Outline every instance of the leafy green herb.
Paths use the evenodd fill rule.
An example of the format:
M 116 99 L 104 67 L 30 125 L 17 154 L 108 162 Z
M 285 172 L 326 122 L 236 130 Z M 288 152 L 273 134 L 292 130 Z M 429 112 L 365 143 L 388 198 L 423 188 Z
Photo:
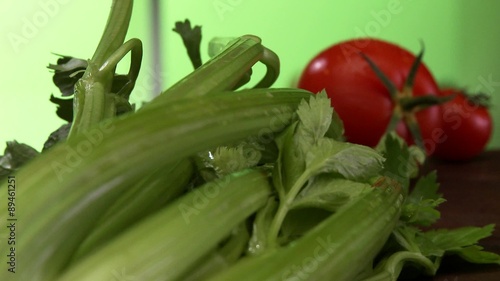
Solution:
M 71 128 L 71 123 L 67 123 L 67 124 L 62 125 L 55 131 L 50 134 L 48 138 L 45 142 L 43 146 L 42 152 L 46 151 L 58 143 L 62 142 L 66 140 Z
M 376 149 L 386 158 L 382 172 L 386 176 L 390 177 L 402 183 L 404 188 L 407 193 L 408 191 L 410 182 L 409 177 L 411 174 L 411 169 L 409 164 L 411 159 L 408 147 L 395 133 L 391 133 L 384 135 Z
M 48 68 L 54 71 L 53 80 L 54 84 L 58 87 L 62 94 L 62 96 L 72 96 L 74 93 L 74 87 L 76 83 L 82 76 L 88 65 L 88 62 L 85 60 L 72 57 L 68 56 L 60 56 L 60 57 L 55 64 L 49 64 Z
M 322 92 L 310 98 L 308 102 L 303 101 L 297 110 L 298 120 L 287 128 L 276 140 L 279 151 L 278 159 L 273 174 L 273 179 L 279 195 L 279 206 L 269 229 L 267 245 L 274 248 L 278 243 L 279 230 L 289 210 L 298 206 L 312 206 L 311 198 L 324 199 L 329 196 L 342 196 L 340 194 L 334 195 L 335 190 L 316 192 L 309 193 L 309 198 L 306 191 L 302 197 L 297 199 L 299 194 L 315 176 L 326 173 L 340 175 L 342 178 L 361 181 L 367 181 L 376 176 L 382 168 L 383 157 L 371 148 L 339 141 L 325 136 L 328 131 L 335 132 L 343 132 L 342 123 L 332 116 L 333 109 L 326 93 Z M 325 207 L 325 203 L 318 200 L 318 205 Z
M 58 59 L 56 64 L 49 64 L 48 69 L 54 70 L 53 81 L 56 86 L 60 89 L 62 96 L 73 96 L 74 92 L 74 88 L 79 79 L 83 77 L 84 73 L 88 66 L 88 61 L 68 56 L 63 56 Z M 111 93 L 119 93 L 124 98 L 128 99 L 132 90 L 126 86 L 130 81 L 129 76 L 121 74 L 115 74 L 112 81 L 111 88 Z M 127 91 L 123 91 L 124 88 L 127 88 Z
M 332 174 L 322 174 L 324 175 L 319 175 L 310 180 L 308 185 L 302 190 L 292 204 L 291 208 L 295 209 L 300 208 L 318 208 L 334 212 L 349 201 L 358 196 L 363 192 L 370 188 L 369 184 L 346 179 Z
M 187 18 L 184 22 L 180 21 L 176 21 L 173 31 L 177 33 L 181 36 L 183 43 L 186 49 L 191 62 L 195 70 L 202 65 L 202 61 L 200 52 L 200 48 L 202 37 L 201 30 L 201 26 L 196 25 L 192 27 L 190 22 Z
M 0 155 L 0 179 L 5 177 L 13 173 L 38 155 L 39 153 L 37 150 L 28 145 L 14 141 L 8 141 L 4 153 L 4 155 Z
M 464 248 L 475 245 L 478 241 L 491 235 L 495 226 L 491 224 L 483 227 L 464 227 L 456 229 L 441 229 L 431 230 L 426 232 L 422 234 L 425 238 L 429 239 L 436 247 L 446 252 L 460 253 Z M 497 256 L 497 262 L 500 262 L 500 256 Z
M 50 101 L 53 103 L 57 105 L 56 113 L 58 117 L 59 117 L 67 122 L 71 123 L 73 119 L 73 98 L 58 98 L 52 95 L 51 94 Z
M 48 68 L 54 71 L 53 80 L 54 84 L 59 88 L 63 97 L 72 97 L 70 98 L 56 98 L 55 96 L 51 95 L 50 101 L 58 105 L 56 113 L 59 117 L 68 122 L 73 122 L 73 98 L 76 84 L 83 76 L 88 66 L 88 61 L 68 56 L 62 56 L 58 59 L 56 64 L 49 64 Z M 119 115 L 133 110 L 134 106 L 129 104 L 128 102 L 132 89 L 129 85 L 131 82 L 128 76 L 126 75 L 115 74 L 112 80 L 110 92 L 118 95 L 115 97 L 121 101 L 117 105 L 118 108 L 116 114 Z
M 336 141 L 328 138 L 322 138 L 314 145 L 310 149 L 306 156 L 306 171 L 310 177 L 322 173 L 339 173 L 347 179 L 365 181 L 378 175 L 383 166 L 384 158 L 374 150 L 365 146 Z
M 222 146 L 215 149 L 200 153 L 197 155 L 202 159 L 198 160 L 202 162 L 200 168 L 203 169 L 209 169 L 214 172 L 216 177 L 222 177 L 241 170 L 254 167 L 258 164 L 261 158 L 261 154 L 260 150 L 256 148 L 257 147 L 246 142 L 242 142 L 234 146 Z
M 471 246 L 465 246 L 458 250 L 452 250 L 448 251 L 452 254 L 455 254 L 459 256 L 463 259 L 471 263 L 482 264 L 500 264 L 500 255 L 492 252 L 484 251 L 484 248 L 478 245 L 473 245 Z
M 440 218 L 440 214 L 436 207 L 446 201 L 441 195 L 437 193 L 439 186 L 437 182 L 437 176 L 435 171 L 427 175 L 420 178 L 417 182 L 414 188 L 407 198 L 407 199 L 403 208 L 402 219 L 403 220 L 410 224 L 425 226 L 429 226 L 436 222 Z
M 438 187 L 436 172 L 432 172 L 427 175 L 419 178 L 412 191 L 407 197 L 402 210 L 399 224 L 393 231 L 392 240 L 386 245 L 390 245 L 372 273 L 360 276 L 359 280 L 367 281 L 384 280 L 391 280 L 396 281 L 401 272 L 406 264 L 412 264 L 418 266 L 423 274 L 434 275 L 437 271 L 443 258 L 449 255 L 457 255 L 470 262 L 477 263 L 495 263 L 500 264 L 500 255 L 485 251 L 477 243 L 482 239 L 491 235 L 494 225 L 489 225 L 482 227 L 466 227 L 455 229 L 432 229 L 424 232 L 418 226 L 431 226 L 440 216 L 439 211 L 435 208 L 445 201 L 438 192 Z
M 332 119 L 333 109 L 330 104 L 330 99 L 328 99 L 325 90 L 316 95 L 316 98 L 311 98 L 307 103 L 304 99 L 298 108 L 297 112 L 300 122 L 298 126 L 296 135 L 299 140 L 299 146 L 302 150 L 306 150 L 310 146 L 317 143 L 320 139 L 324 137 L 329 128 L 332 123 Z M 332 127 L 338 128 L 337 131 L 342 131 L 340 124 L 336 124 Z

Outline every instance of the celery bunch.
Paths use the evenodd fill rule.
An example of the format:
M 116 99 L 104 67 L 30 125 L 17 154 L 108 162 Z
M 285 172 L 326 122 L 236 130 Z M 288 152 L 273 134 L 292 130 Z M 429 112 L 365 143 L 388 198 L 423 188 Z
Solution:
M 500 255 L 483 251 L 477 242 L 491 234 L 493 226 L 424 231 L 419 227 L 432 225 L 439 217 L 436 207 L 445 200 L 439 195 L 435 172 L 417 179 L 415 186 L 410 186 L 410 179 L 417 177 L 422 155 L 418 148 L 408 146 L 394 134 L 388 133 L 375 149 L 343 141 L 343 125 L 324 92 L 315 94 L 303 90 L 269 88 L 279 74 L 279 62 L 276 54 L 264 47 L 258 37 L 247 35 L 236 39 L 217 55 L 136 112 L 128 100 L 139 72 L 142 49 L 139 39 L 124 40 L 132 9 L 132 0 L 115 0 L 106 30 L 93 58 L 85 65 L 85 71 L 74 87 L 74 105 L 68 137 L 39 155 L 31 151 L 20 167 L 8 171 L 17 182 L 15 213 L 19 234 L 14 245 L 0 245 L 2 257 L 15 253 L 13 265 L 0 272 L 0 280 L 60 281 L 157 280 L 396 280 L 407 264 L 418 266 L 423 274 L 435 274 L 444 255 L 454 254 L 474 263 L 500 263 Z M 238 89 L 247 82 L 252 66 L 260 60 L 268 67 L 265 77 L 253 89 Z M 126 76 L 115 75 L 115 66 L 129 51 L 133 55 L 130 70 Z M 1 193 L 10 190 L 10 181 L 3 181 L 0 187 Z M 7 222 L 12 213 L 1 211 L 0 219 Z M 52 66 L 59 71 L 67 71 L 67 65 Z M 24 151 L 11 149 L 11 155 Z

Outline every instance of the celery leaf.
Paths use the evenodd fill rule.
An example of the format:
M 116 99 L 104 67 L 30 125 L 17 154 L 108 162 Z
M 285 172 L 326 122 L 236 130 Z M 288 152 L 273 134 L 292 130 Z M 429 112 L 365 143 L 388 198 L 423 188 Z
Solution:
M 214 171 L 217 177 L 222 177 L 232 173 L 256 166 L 261 158 L 261 152 L 253 146 L 245 142 L 240 143 L 240 144 L 232 146 L 221 146 L 212 151 L 209 151 L 198 155 L 202 160 L 204 168 L 209 168 Z
M 500 255 L 496 254 L 496 253 L 484 251 L 482 247 L 477 245 L 470 246 L 464 247 L 458 250 L 452 250 L 451 252 L 457 255 L 463 259 L 469 262 L 479 264 L 500 264 Z
M 483 227 L 463 227 L 455 229 L 441 229 L 431 230 L 424 233 L 425 237 L 429 239 L 438 247 L 446 251 L 457 250 L 467 246 L 471 246 L 477 243 L 478 241 L 491 235 L 495 226 L 491 224 Z
M 328 130 L 332 121 L 333 108 L 325 92 L 322 92 L 314 96 L 311 96 L 308 102 L 303 99 L 297 110 L 297 114 L 299 118 L 300 122 L 297 129 L 297 134 L 304 143 L 305 141 L 305 145 L 309 146 L 318 142 L 320 138 L 322 138 Z
M 76 83 L 82 76 L 88 65 L 88 62 L 85 60 L 76 58 L 69 56 L 62 56 L 57 60 L 56 64 L 49 64 L 48 68 L 54 71 L 53 79 L 53 83 L 58 87 L 62 94 L 62 96 L 72 96 L 74 93 L 74 87 Z
M 13 173 L 38 155 L 40 155 L 38 151 L 30 146 L 22 143 L 20 143 L 14 140 L 15 141 L 8 141 L 4 153 L 4 155 L 0 155 L 0 179 Z
M 440 212 L 435 208 L 446 200 L 439 194 L 437 193 L 439 186 L 436 173 L 435 171 L 423 176 L 416 183 L 414 188 L 407 198 L 403 207 L 401 218 L 404 221 L 410 224 L 425 226 L 430 226 L 440 218 Z
M 384 166 L 382 174 L 386 176 L 394 179 L 401 183 L 404 189 L 407 193 L 409 187 L 410 181 L 410 169 L 409 162 L 410 156 L 408 147 L 397 135 L 393 133 L 389 133 L 384 136 L 377 149 L 386 159 L 384 162 Z
M 329 99 L 324 91 L 310 97 L 308 101 L 304 100 L 298 105 L 297 112 L 298 120 L 287 128 L 281 135 L 276 138 L 276 143 L 279 150 L 279 158 L 276 169 L 277 170 L 279 183 L 274 184 L 284 192 L 290 189 L 301 175 L 305 172 L 306 158 L 312 148 L 319 146 L 318 142 L 322 141 L 327 132 L 335 132 L 340 135 L 343 131 L 343 128 L 339 118 L 332 118 L 333 115 L 337 116 L 334 112 Z
M 370 187 L 370 185 L 366 183 L 362 183 L 349 180 L 330 174 L 325 174 L 314 177 L 296 198 L 291 207 L 296 209 L 301 208 L 307 208 L 311 207 L 315 208 L 319 208 L 333 212 Z
M 180 35 L 189 57 L 191 61 L 194 68 L 195 69 L 202 65 L 202 61 L 200 52 L 200 48 L 202 37 L 201 30 L 201 26 L 196 25 L 192 27 L 190 22 L 187 18 L 185 21 L 179 21 L 175 22 L 175 26 L 172 30 Z
M 295 132 L 298 122 L 295 122 L 287 127 L 275 140 L 277 146 L 279 151 L 278 156 L 278 160 L 276 164 L 273 178 L 274 184 L 279 193 L 281 199 L 284 195 L 293 185 L 303 173 L 305 169 L 305 160 L 302 151 L 297 150 L 295 142 Z
M 432 242 L 437 249 L 441 250 L 447 254 L 457 255 L 467 261 L 474 263 L 493 263 L 500 264 L 500 255 L 491 252 L 485 251 L 477 243 L 482 239 L 488 237 L 492 234 L 494 227 L 493 223 L 482 227 L 475 227 L 471 226 L 454 229 L 437 229 L 421 233 L 422 237 Z
M 384 157 L 371 148 L 365 146 L 337 141 L 327 138 L 321 138 L 309 151 L 306 156 L 306 168 L 312 176 L 322 173 L 339 173 L 347 179 L 359 181 L 364 181 L 376 176 L 382 170 L 383 166 Z

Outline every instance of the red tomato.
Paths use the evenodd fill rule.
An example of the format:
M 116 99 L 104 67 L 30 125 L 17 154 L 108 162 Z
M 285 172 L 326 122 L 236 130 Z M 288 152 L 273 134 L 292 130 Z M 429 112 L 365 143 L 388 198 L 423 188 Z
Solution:
M 391 98 L 389 90 L 384 85 L 367 62 L 360 54 L 361 52 L 371 59 L 392 83 L 397 89 L 399 98 L 403 95 L 410 96 L 437 95 L 438 87 L 431 73 L 424 64 L 420 64 L 415 77 L 412 90 L 404 93 L 403 89 L 412 65 L 416 58 L 413 54 L 399 46 L 388 42 L 376 39 L 354 39 L 334 45 L 321 52 L 308 63 L 299 80 L 298 87 L 314 92 L 318 92 L 325 89 L 330 98 L 334 108 L 344 122 L 346 139 L 350 142 L 372 146 L 376 145 L 386 130 L 398 101 Z M 439 109 L 434 106 L 417 112 L 416 117 L 424 140 L 432 138 L 432 130 L 440 125 Z M 400 134 L 407 129 L 404 124 L 398 124 Z M 410 142 L 411 138 L 407 131 L 405 138 Z M 427 151 L 433 151 L 429 147 Z
M 492 134 L 492 119 L 487 107 L 479 103 L 474 103 L 464 92 L 457 89 L 443 89 L 440 95 L 447 95 L 456 94 L 457 96 L 452 100 L 444 104 L 440 105 L 442 113 L 443 123 L 442 128 L 442 136 L 436 143 L 436 147 L 435 156 L 447 160 L 468 160 L 480 154 L 485 148 Z

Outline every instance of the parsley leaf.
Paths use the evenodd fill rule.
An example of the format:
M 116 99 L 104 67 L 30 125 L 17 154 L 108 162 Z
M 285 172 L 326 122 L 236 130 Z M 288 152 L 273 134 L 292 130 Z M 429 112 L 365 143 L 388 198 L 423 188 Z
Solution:
M 471 246 L 477 243 L 478 241 L 491 235 L 494 228 L 494 224 L 490 224 L 483 227 L 465 227 L 454 229 L 440 229 L 427 231 L 423 235 L 435 244 L 436 246 L 445 251 L 460 251 L 464 247 Z
M 384 159 L 381 155 L 371 148 L 365 146 L 343 142 L 339 142 L 328 138 L 321 138 L 309 151 L 306 156 L 306 168 L 310 176 L 313 176 L 322 173 L 339 173 L 347 179 L 365 181 L 373 177 L 377 176 L 382 169 Z
M 483 251 L 483 247 L 476 245 L 464 247 L 459 250 L 451 250 L 452 253 L 457 255 L 463 259 L 469 262 L 479 264 L 491 264 L 495 263 L 500 265 L 500 255 L 491 252 Z
M 331 106 L 331 102 L 324 91 L 313 96 L 307 101 L 302 101 L 297 110 L 298 120 L 289 125 L 276 139 L 279 154 L 273 173 L 273 182 L 279 196 L 279 206 L 269 228 L 268 243 L 272 247 L 277 245 L 282 224 L 289 211 L 295 209 L 311 208 L 322 211 L 326 210 L 333 211 L 350 200 L 351 193 L 344 190 L 336 190 L 330 185 L 321 184 L 315 179 L 327 174 L 340 179 L 338 184 L 359 182 L 368 183 L 370 179 L 377 177 L 382 169 L 384 158 L 372 148 L 360 145 L 343 142 L 343 125 Z M 362 185 L 352 184 L 354 191 L 358 191 Z
M 292 208 L 296 209 L 299 208 L 307 208 L 311 207 L 315 208 L 319 208 L 333 212 L 364 191 L 370 188 L 370 185 L 366 183 L 362 183 L 346 179 L 330 174 L 322 174 L 324 175 L 319 175 L 310 180 L 309 183 L 296 198 L 293 203 Z
M 324 91 L 311 98 L 307 102 L 303 99 L 297 110 L 297 114 L 299 118 L 300 122 L 298 126 L 296 134 L 303 150 L 307 150 L 309 146 L 317 143 L 325 135 L 329 128 L 332 120 L 333 109 L 325 91 Z
M 197 154 L 195 158 L 196 159 L 199 171 L 205 180 L 211 180 L 223 177 L 232 173 L 257 166 L 262 156 L 260 149 L 257 144 L 254 145 L 248 142 L 241 142 L 234 145 L 221 146 L 214 149 L 203 152 Z
M 46 151 L 58 143 L 64 141 L 67 137 L 71 128 L 71 123 L 68 123 L 61 126 L 56 130 L 50 134 L 48 138 L 45 142 L 43 146 L 42 152 Z
M 297 144 L 295 135 L 296 129 L 299 123 L 296 121 L 287 127 L 280 135 L 276 137 L 275 141 L 278 148 L 278 160 L 275 166 L 274 176 L 273 179 L 275 186 L 279 193 L 281 198 L 283 198 L 285 193 L 289 191 L 298 179 L 305 171 L 305 166 L 304 151 L 297 149 L 298 144 Z M 304 150 L 306 146 L 302 143 L 298 145 L 304 145 Z
M 395 133 L 384 134 L 383 138 L 379 144 L 376 149 L 386 158 L 383 169 L 381 173 L 386 176 L 396 180 L 401 183 L 404 189 L 408 192 L 410 181 L 410 168 L 409 164 L 410 154 L 408 147 Z
M 321 155 L 322 145 L 326 139 L 334 141 L 334 139 L 324 138 L 325 134 L 329 133 L 337 139 L 341 139 L 341 135 L 343 132 L 343 125 L 331 106 L 330 100 L 324 91 L 310 97 L 308 101 L 303 100 L 298 107 L 297 111 L 298 120 L 288 127 L 281 135 L 276 138 L 276 143 L 279 150 L 279 157 L 276 168 L 277 178 L 279 182 L 274 182 L 281 194 L 282 193 L 289 190 L 306 170 L 307 161 L 307 157 L 311 158 L 310 152 L 316 149 Z M 312 176 L 315 174 L 308 173 Z
M 53 82 L 59 89 L 63 97 L 72 97 L 70 98 L 57 98 L 52 95 L 51 94 L 50 101 L 58 106 L 56 113 L 62 119 L 68 122 L 73 122 L 73 99 L 75 83 L 83 76 L 84 72 L 87 68 L 88 64 L 86 60 L 76 58 L 69 56 L 60 56 L 60 57 L 55 64 L 50 64 L 47 68 L 54 71 L 53 78 L 52 77 Z M 114 93 L 117 104 L 117 115 L 119 115 L 134 110 L 134 105 L 130 105 L 128 101 L 133 87 L 132 86 L 133 83 L 127 75 L 114 74 L 111 88 L 111 93 Z
M 55 64 L 49 64 L 48 68 L 54 71 L 53 79 L 53 83 L 58 87 L 62 94 L 62 96 L 72 96 L 74 93 L 74 87 L 76 83 L 83 75 L 89 63 L 85 60 L 72 57 L 68 56 L 60 56 L 60 57 Z
M 440 212 L 435 208 L 447 200 L 441 197 L 443 195 L 437 193 L 439 186 L 436 172 L 434 171 L 425 176 L 422 176 L 417 182 L 414 188 L 407 198 L 403 207 L 401 219 L 410 224 L 425 226 L 430 226 L 440 218 Z
M 202 61 L 200 52 L 200 48 L 202 37 L 201 30 L 201 26 L 196 25 L 192 28 L 190 22 L 187 18 L 185 21 L 179 21 L 175 22 L 175 26 L 172 30 L 180 35 L 194 69 L 198 68 L 202 65 Z
M 243 143 L 238 145 L 234 147 L 225 146 L 219 147 L 213 152 L 212 157 L 212 165 L 215 171 L 220 177 L 255 166 L 258 164 L 261 157 L 260 151 L 254 148 Z
M 35 157 L 40 153 L 30 146 L 19 142 L 15 141 L 8 141 L 4 152 L 4 156 L 0 155 L 0 178 L 5 177 L 13 173 Z

